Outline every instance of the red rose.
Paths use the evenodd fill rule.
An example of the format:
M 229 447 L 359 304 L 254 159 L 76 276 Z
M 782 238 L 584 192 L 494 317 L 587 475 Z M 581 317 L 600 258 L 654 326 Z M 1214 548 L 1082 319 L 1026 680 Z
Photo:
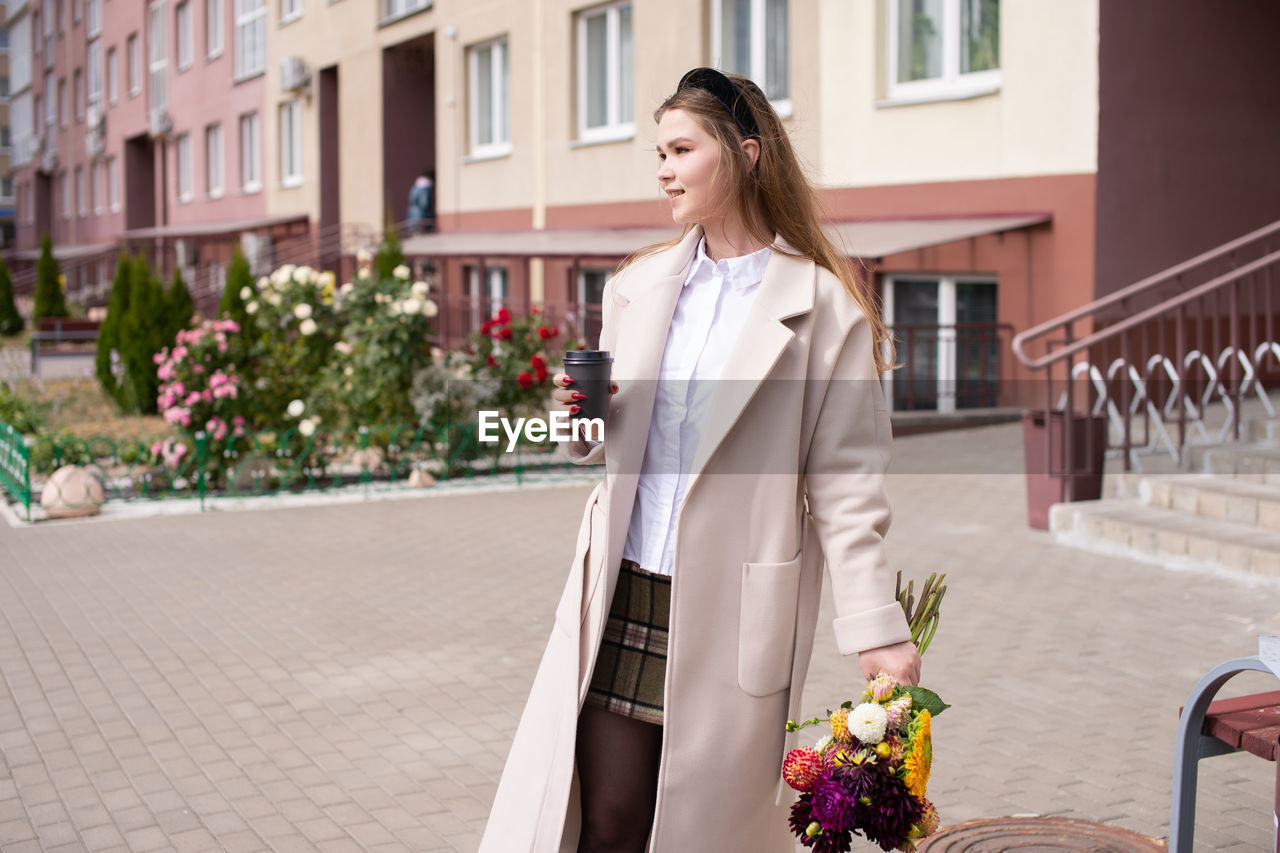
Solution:
M 498 323 L 505 324 L 511 322 L 511 316 L 507 308 L 503 307 L 499 311 L 496 318 Z
M 526 372 L 521 372 L 516 378 L 518 385 L 523 389 L 531 388 L 534 383 L 534 380 L 530 373 Z
M 494 324 L 492 321 L 485 321 L 482 325 L 480 330 L 482 335 L 489 335 Z
M 550 336 L 553 337 L 558 336 L 560 332 L 558 326 L 553 326 L 550 331 Z
M 530 313 L 533 315 L 537 315 L 541 313 L 542 309 L 538 306 L 532 306 L 530 309 Z
M 538 366 L 535 370 L 536 377 L 539 383 L 545 382 L 549 374 L 547 368 L 544 366 Z
M 527 343 L 532 343 L 533 341 L 533 337 L 528 335 L 524 337 Z
M 494 368 L 498 368 L 498 362 L 494 356 L 491 354 L 486 357 L 486 361 L 487 365 Z
M 537 369 L 545 368 L 546 362 L 542 356 L 538 354 L 535 354 L 531 357 L 530 362 L 531 366 Z
M 551 338 L 553 335 L 552 330 L 543 324 L 538 330 L 539 337 L 544 340 Z
M 511 339 L 513 335 L 511 328 L 503 328 L 498 336 L 502 339 Z

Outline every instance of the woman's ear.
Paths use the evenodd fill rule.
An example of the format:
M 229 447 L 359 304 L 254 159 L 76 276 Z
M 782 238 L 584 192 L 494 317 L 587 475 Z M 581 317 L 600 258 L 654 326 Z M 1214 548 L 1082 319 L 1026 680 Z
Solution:
M 742 148 L 747 157 L 748 163 L 748 173 L 753 172 L 758 162 L 761 150 L 760 144 L 758 140 L 754 138 L 749 138 L 742 141 Z

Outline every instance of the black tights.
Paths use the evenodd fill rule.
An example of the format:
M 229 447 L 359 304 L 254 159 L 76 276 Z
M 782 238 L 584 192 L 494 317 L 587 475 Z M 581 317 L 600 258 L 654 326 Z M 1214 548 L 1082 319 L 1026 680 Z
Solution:
M 645 853 L 654 813 L 662 738 L 662 726 L 636 720 L 591 706 L 584 706 L 579 716 L 576 748 L 582 807 L 582 830 L 577 853 Z

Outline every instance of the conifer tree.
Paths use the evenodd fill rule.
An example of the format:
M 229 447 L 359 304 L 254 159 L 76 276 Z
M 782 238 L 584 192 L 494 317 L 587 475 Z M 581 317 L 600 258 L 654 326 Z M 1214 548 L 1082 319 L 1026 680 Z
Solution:
M 37 283 L 34 298 L 34 308 L 33 315 L 36 320 L 46 317 L 65 317 L 69 315 L 60 278 L 59 267 L 53 256 L 51 237 L 46 233 L 42 239 L 41 252 L 37 265 Z
M 374 265 L 375 273 L 379 280 L 392 277 L 394 269 L 406 262 L 399 239 L 396 226 L 389 215 L 384 232 L 383 240 L 376 255 Z
M 175 269 L 172 283 L 165 295 L 167 322 L 165 341 L 165 346 L 172 346 L 178 331 L 191 328 L 193 317 L 195 313 L 195 305 L 188 288 L 179 270 Z
M 18 334 L 24 328 L 24 319 L 17 310 L 15 302 L 12 280 L 7 267 L 2 258 L 0 258 L 0 335 L 10 336 Z
M 116 400 L 118 405 L 124 408 L 123 382 L 119 381 L 113 372 L 111 354 L 113 350 L 122 359 L 121 333 L 122 325 L 130 303 L 131 279 L 131 258 L 122 252 L 119 257 L 108 304 L 107 315 L 100 326 L 95 363 L 95 371 L 103 391 Z
M 127 409 L 146 414 L 155 413 L 158 381 L 154 356 L 166 343 L 168 328 L 163 287 L 154 276 L 145 257 L 139 257 L 131 264 L 129 305 L 120 328 L 120 340 L 126 375 L 123 401 Z

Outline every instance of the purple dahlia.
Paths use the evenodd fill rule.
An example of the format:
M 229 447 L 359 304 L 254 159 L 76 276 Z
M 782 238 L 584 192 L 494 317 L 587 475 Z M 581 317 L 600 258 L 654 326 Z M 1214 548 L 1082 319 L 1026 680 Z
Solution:
M 817 853 L 851 853 L 851 836 L 849 832 L 836 832 L 827 828 L 813 837 L 807 834 L 808 827 L 817 820 L 813 812 L 813 796 L 809 793 L 803 793 L 793 805 L 789 821 L 791 829 L 804 847 L 812 848 Z

